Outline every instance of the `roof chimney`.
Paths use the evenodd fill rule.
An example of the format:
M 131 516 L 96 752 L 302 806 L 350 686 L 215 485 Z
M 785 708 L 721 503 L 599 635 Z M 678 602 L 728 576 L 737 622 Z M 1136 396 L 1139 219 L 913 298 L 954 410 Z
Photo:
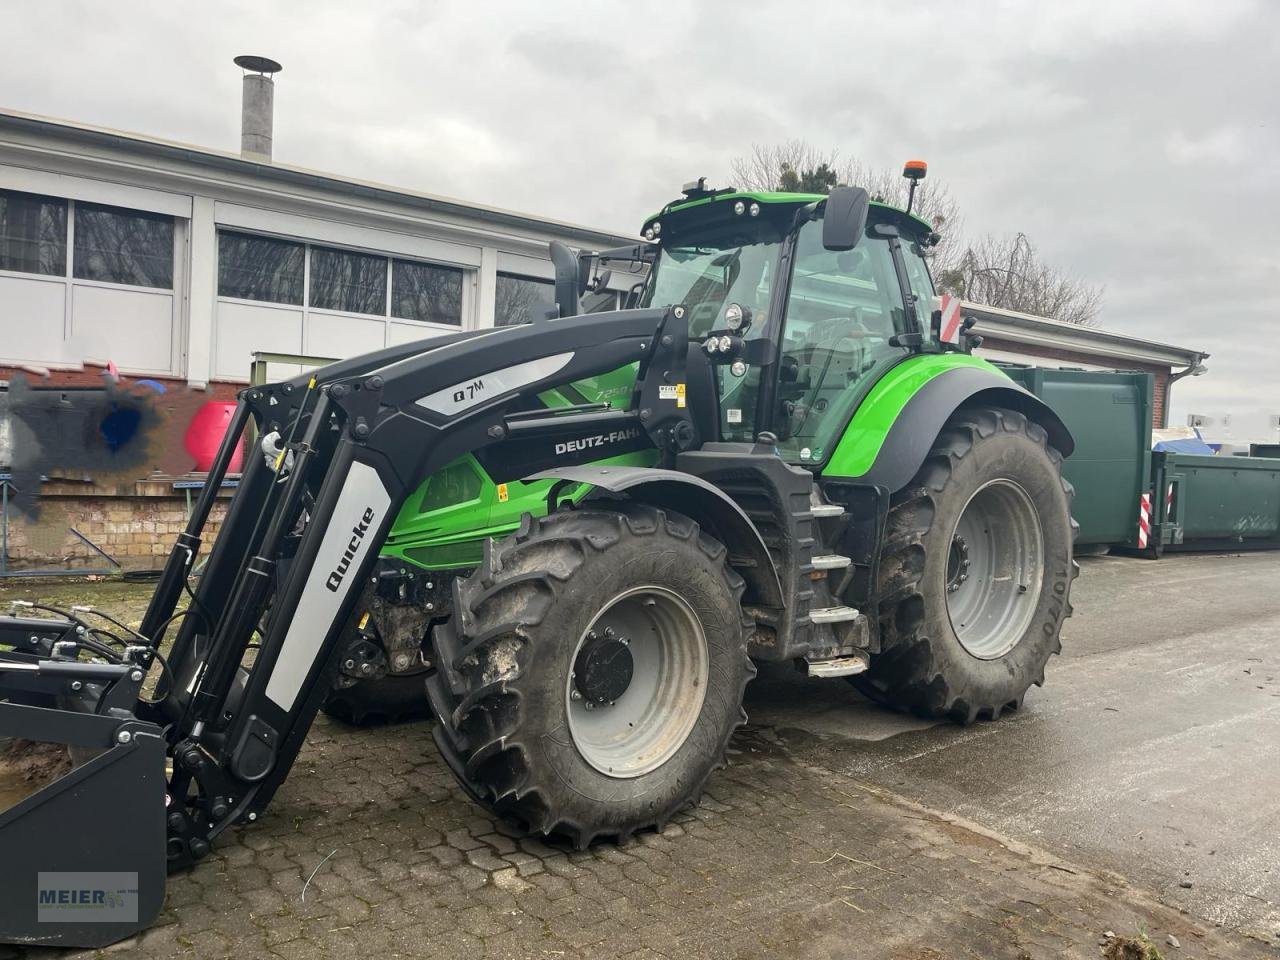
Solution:
M 241 152 L 243 159 L 270 162 L 272 154 L 274 84 L 272 75 L 282 70 L 281 64 L 265 57 L 242 54 L 234 59 L 235 64 L 246 71 L 243 78 Z

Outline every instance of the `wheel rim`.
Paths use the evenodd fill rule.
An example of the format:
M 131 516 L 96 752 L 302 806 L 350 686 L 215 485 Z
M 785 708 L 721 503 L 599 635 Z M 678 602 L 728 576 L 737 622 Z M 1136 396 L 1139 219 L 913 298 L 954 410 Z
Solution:
M 703 707 L 709 672 L 709 657 L 704 630 L 692 607 L 682 597 L 662 587 L 647 585 L 626 590 L 604 605 L 577 643 L 565 692 L 569 730 L 575 746 L 584 760 L 601 773 L 620 779 L 633 778 L 651 772 L 670 760 L 686 741 Z
M 1012 650 L 1025 633 L 1037 607 L 1043 579 L 1043 533 L 1038 512 L 1026 491 L 1012 480 L 1000 479 L 985 484 L 972 495 L 958 520 L 949 548 L 946 575 L 946 603 L 953 630 L 964 649 L 975 658 L 998 659 Z

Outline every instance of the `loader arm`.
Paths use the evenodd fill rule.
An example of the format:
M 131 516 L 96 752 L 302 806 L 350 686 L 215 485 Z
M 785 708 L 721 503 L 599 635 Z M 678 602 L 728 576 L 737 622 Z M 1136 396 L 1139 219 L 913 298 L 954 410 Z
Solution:
M 513 328 L 466 333 L 367 355 L 282 383 L 246 389 L 187 529 L 178 536 L 142 625 L 120 662 L 143 669 L 159 658 L 164 674 L 156 701 L 137 699 L 136 669 L 94 675 L 102 682 L 77 684 L 74 696 L 63 665 L 82 653 L 71 620 L 48 621 L 35 652 L 15 649 L 33 631 L 30 619 L 0 621 L 0 643 L 14 644 L 15 653 L 0 652 L 0 737 L 30 726 L 30 708 L 19 703 L 77 700 L 76 710 L 163 729 L 172 771 L 164 794 L 146 802 L 165 805 L 168 869 L 187 865 L 206 855 L 215 836 L 236 823 L 255 820 L 284 781 L 331 682 L 337 641 L 400 505 L 421 480 L 463 454 L 507 439 L 563 430 L 566 425 L 642 429 L 670 466 L 676 454 L 701 442 L 683 398 L 688 331 L 684 308 L 678 306 L 549 320 Z M 284 441 L 278 457 L 251 456 L 191 603 L 184 613 L 173 613 L 197 552 L 216 490 L 245 428 L 251 423 L 261 436 L 277 433 Z M 539 410 L 533 398 L 542 391 L 639 361 L 639 372 L 628 409 L 599 404 Z M 0 816 L 0 857 L 6 864 L 24 825 L 17 809 Z M 177 638 L 166 657 L 159 652 L 163 632 L 178 620 Z M 117 685 L 133 683 L 126 698 Z

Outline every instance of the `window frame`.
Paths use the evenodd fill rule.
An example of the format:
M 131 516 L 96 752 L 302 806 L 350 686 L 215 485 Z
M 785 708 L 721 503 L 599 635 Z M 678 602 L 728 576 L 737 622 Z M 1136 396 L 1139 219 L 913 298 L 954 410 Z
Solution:
M 216 231 L 214 272 L 215 299 L 239 303 L 253 304 L 293 309 L 301 309 L 306 305 L 309 277 L 307 244 L 303 241 L 265 233 L 218 227 Z M 300 285 L 300 300 L 296 302 L 285 300 L 268 300 L 224 294 L 221 290 L 222 252 L 222 239 L 223 235 L 288 244 L 301 248 L 303 252 Z
M 141 214 L 172 217 L 173 225 L 172 275 L 170 287 L 157 287 L 78 277 L 74 276 L 74 248 L 78 207 L 82 204 L 122 210 L 128 213 L 131 209 L 108 204 L 5 188 L 6 192 L 45 197 L 65 204 L 66 215 L 63 271 L 59 275 L 0 269 L 0 276 L 80 286 L 119 290 L 177 298 L 182 295 L 187 270 L 184 254 L 188 240 L 189 218 L 146 210 L 131 211 Z M 259 301 L 243 301 L 253 303 Z
M 429 329 L 452 330 L 466 329 L 469 303 L 468 292 L 468 280 L 474 281 L 476 268 L 470 265 L 408 256 L 324 241 L 311 241 L 294 236 L 229 225 L 218 224 L 216 228 L 218 234 L 228 233 L 296 244 L 304 248 L 303 303 L 291 303 L 230 296 L 217 292 L 216 280 L 220 263 L 215 262 L 215 300 L 270 309 L 300 311 L 304 314 L 315 313 L 327 316 L 350 317 L 416 325 Z M 383 312 L 377 315 L 317 306 L 311 303 L 311 288 L 312 250 L 316 248 L 358 254 L 384 260 L 386 264 L 386 287 L 383 300 Z M 391 311 L 392 300 L 393 264 L 397 260 L 409 263 L 420 264 L 459 272 L 463 281 L 458 324 L 396 316 Z
M 50 201 L 62 206 L 62 272 L 44 273 L 0 267 L 0 275 L 27 278 L 36 278 L 48 280 L 68 279 L 70 275 L 71 257 L 71 232 L 73 201 L 67 198 L 21 190 L 2 188 L 0 193 L 33 198 L 42 201 Z
M 390 255 L 320 242 L 314 243 L 307 242 L 306 246 L 307 272 L 306 305 L 307 309 L 330 315 L 389 320 L 394 318 L 390 317 Z M 383 260 L 383 270 L 382 313 L 378 314 L 332 307 L 317 306 L 312 303 L 313 255 L 317 249 L 322 251 L 362 257 L 373 260 Z
M 121 207 L 111 204 L 67 199 L 69 218 L 67 252 L 67 277 L 71 283 L 99 286 L 107 288 L 159 293 L 178 297 L 182 270 L 179 253 L 182 234 L 178 217 L 167 214 Z M 169 286 L 136 283 L 76 275 L 76 243 L 81 209 L 90 207 L 119 216 L 131 216 L 137 219 L 156 221 L 167 220 L 170 228 L 169 261 Z
M 428 260 L 412 258 L 399 255 L 388 255 L 387 289 L 387 318 L 391 321 L 420 324 L 432 327 L 447 327 L 453 329 L 465 329 L 466 297 L 466 288 L 468 276 L 468 268 L 462 265 L 446 264 Z M 453 323 L 448 321 L 430 320 L 399 316 L 394 312 L 395 300 L 394 284 L 395 280 L 395 266 L 397 262 L 411 265 L 437 269 L 458 274 L 460 287 L 459 292 L 457 322 Z
M 0 269 L 0 279 L 56 285 L 62 289 L 61 338 L 64 347 L 73 345 L 76 317 L 77 289 L 112 291 L 137 297 L 160 298 L 167 301 L 169 324 L 169 357 L 166 363 L 154 365 L 139 365 L 115 355 L 121 370 L 131 375 L 179 378 L 185 376 L 190 334 L 183 312 L 184 298 L 189 295 L 189 266 L 186 255 L 190 238 L 190 215 L 142 207 L 130 207 L 27 189 L 5 186 L 6 192 L 42 197 L 64 203 L 66 214 L 63 270 L 59 275 Z M 74 244 L 79 209 L 83 204 L 131 213 L 171 218 L 173 225 L 172 240 L 171 287 L 158 287 L 76 277 L 74 273 Z M 42 358 L 37 360 L 16 353 L 9 361 L 11 365 L 32 362 L 55 369 L 77 369 L 85 362 L 98 363 L 112 358 L 107 354 L 86 358 L 80 353 L 74 359 Z

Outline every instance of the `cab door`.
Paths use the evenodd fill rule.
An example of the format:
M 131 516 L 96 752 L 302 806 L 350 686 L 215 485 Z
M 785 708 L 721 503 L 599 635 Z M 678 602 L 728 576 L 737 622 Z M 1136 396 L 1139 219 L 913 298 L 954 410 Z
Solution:
M 851 251 L 833 251 L 823 248 L 821 220 L 806 223 L 798 234 L 784 310 L 775 420 L 781 455 L 796 463 L 818 465 L 829 455 L 869 385 L 911 352 L 895 338 L 904 333 L 925 333 L 933 292 L 922 259 L 917 270 L 897 270 L 891 244 L 907 244 L 869 228 L 864 239 Z M 909 286 L 905 297 L 900 275 Z

